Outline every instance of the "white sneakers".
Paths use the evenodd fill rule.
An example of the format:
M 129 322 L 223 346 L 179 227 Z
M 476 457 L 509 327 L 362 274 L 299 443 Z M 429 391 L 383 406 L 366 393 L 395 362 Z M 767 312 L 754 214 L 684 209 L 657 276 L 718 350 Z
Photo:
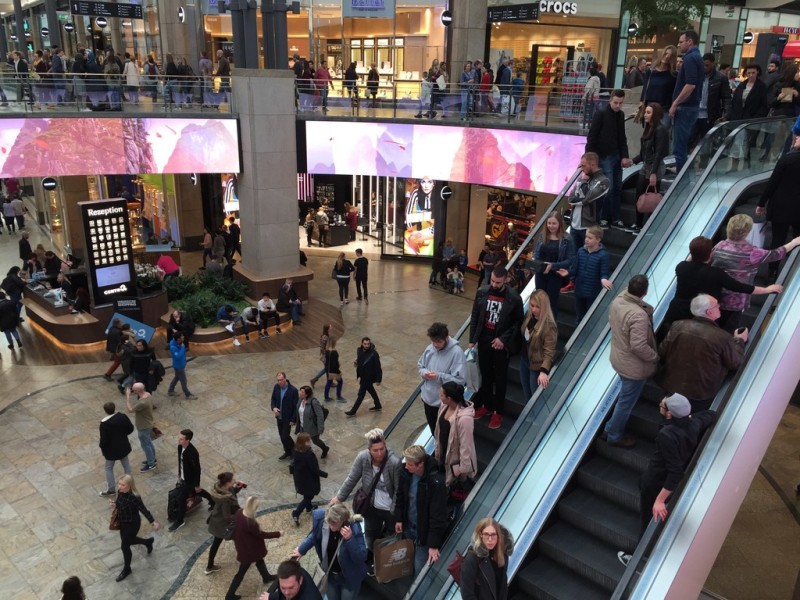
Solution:
M 233 345 L 237 347 L 240 346 L 241 346 L 241 344 L 238 339 L 234 338 L 233 341 Z

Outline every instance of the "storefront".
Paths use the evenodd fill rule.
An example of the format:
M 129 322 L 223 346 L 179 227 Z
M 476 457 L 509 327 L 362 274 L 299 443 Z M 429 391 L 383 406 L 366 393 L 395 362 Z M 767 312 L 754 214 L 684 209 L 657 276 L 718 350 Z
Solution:
M 519 72 L 530 87 L 543 88 L 557 87 L 574 83 L 571 78 L 586 72 L 587 65 L 594 61 L 600 63 L 611 82 L 614 76 L 609 71 L 615 55 L 618 38 L 620 0 L 578 1 L 574 2 L 545 0 L 539 3 L 538 19 L 517 10 L 509 10 L 509 4 L 492 1 L 489 4 L 489 20 L 488 24 L 490 43 L 489 62 L 496 74 L 501 59 L 507 58 L 514 74 Z M 511 6 L 521 3 L 514 2 Z
M 445 31 L 440 18 L 445 6 L 444 0 L 428 0 L 423 4 L 386 2 L 384 10 L 371 13 L 357 13 L 347 2 L 345 6 L 335 3 L 304 2 L 299 15 L 287 14 L 288 44 L 286 51 L 287 64 L 295 53 L 312 62 L 317 69 L 322 64 L 329 69 L 334 79 L 341 79 L 350 62 L 354 62 L 363 87 L 370 67 L 375 64 L 380 76 L 379 98 L 393 98 L 395 83 L 401 97 L 418 94 L 421 76 L 435 58 L 444 59 Z M 210 2 L 204 8 L 204 28 L 207 48 L 213 52 L 219 49 L 228 50 L 232 48 L 232 27 L 230 14 L 217 14 L 216 2 Z M 260 10 L 257 14 L 257 29 L 260 40 L 262 34 Z M 335 95 L 341 94 L 341 85 L 336 85 Z

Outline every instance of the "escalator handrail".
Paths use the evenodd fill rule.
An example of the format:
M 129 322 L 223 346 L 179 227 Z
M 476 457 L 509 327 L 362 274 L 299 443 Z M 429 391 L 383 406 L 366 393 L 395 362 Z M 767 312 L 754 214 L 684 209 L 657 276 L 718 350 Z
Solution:
M 525 458 L 519 461 L 501 491 L 495 493 L 497 498 L 488 513 L 493 515 L 497 513 L 515 484 L 517 479 L 541 443 L 580 379 L 584 369 L 593 358 L 601 346 L 608 343 L 608 326 L 606 325 L 603 335 L 597 337 L 581 366 L 572 377 L 564 392 L 548 415 L 533 442 L 529 445 Z M 680 208 L 676 212 L 667 230 L 672 233 L 686 211 L 692 205 L 692 200 L 704 186 L 712 170 L 713 165 L 719 161 L 727 146 L 727 142 L 735 138 L 736 134 L 755 121 L 747 121 L 738 126 L 734 123 L 724 123 L 716 126 L 709 132 L 709 136 L 721 127 L 734 128 L 715 152 L 708 165 L 684 200 Z M 677 189 L 679 181 L 692 166 L 693 160 L 688 160 L 657 209 L 659 212 L 666 204 L 671 192 Z M 521 424 L 543 391 L 540 387 L 528 403 L 515 424 Z M 657 247 L 654 252 L 647 258 L 641 271 L 645 273 L 660 255 Z M 640 233 L 625 256 L 632 256 L 637 246 L 646 238 Z M 585 319 L 573 335 L 572 340 L 576 340 L 583 329 L 588 326 L 588 319 Z M 444 598 L 450 586 L 444 585 L 436 597 L 437 600 Z M 487 473 L 500 458 L 498 450 L 486 470 Z M 481 490 L 483 477 L 477 483 L 470 496 L 471 497 Z M 604 290 L 595 302 L 596 306 L 607 293 Z M 505 447 L 513 436 L 509 434 L 504 442 Z M 626 261 L 622 261 L 615 272 L 621 269 Z M 701 147 L 697 147 L 692 155 L 693 159 Z M 653 222 L 652 218 L 645 226 L 645 229 Z M 770 121 L 768 118 L 756 122 Z
M 748 342 L 741 367 L 725 382 L 710 408 L 721 413 L 731 400 L 743 375 L 744 367 L 756 350 L 765 333 L 764 325 L 779 299 L 780 294 L 769 294 L 758 314 L 750 330 L 752 337 Z M 625 597 L 645 556 L 649 554 L 658 540 L 665 523 L 651 520 L 628 564 L 610 600 L 620 600 Z M 784 285 L 800 260 L 796 251 L 787 256 L 786 263 L 775 283 Z M 689 474 L 693 472 L 695 466 L 701 459 L 712 432 L 710 428 L 703 437 L 685 472 Z M 680 503 L 682 493 L 689 478 L 685 476 L 670 498 L 670 512 L 674 512 Z
M 386 439 L 397 426 L 414 403 L 419 395 L 422 387 L 422 382 L 419 382 L 406 401 L 392 419 L 387 427 L 385 428 L 384 435 Z M 539 218 L 534 226 L 509 260 L 507 264 L 512 265 L 517 261 L 519 257 L 540 232 L 546 221 L 546 219 Z M 545 214 L 549 215 L 552 212 L 556 210 L 563 199 L 572 187 L 582 171 L 578 168 L 548 208 Z M 453 336 L 458 342 L 464 334 L 469 329 L 470 323 L 470 317 L 467 318 Z M 479 273 L 479 287 L 483 277 L 483 273 Z

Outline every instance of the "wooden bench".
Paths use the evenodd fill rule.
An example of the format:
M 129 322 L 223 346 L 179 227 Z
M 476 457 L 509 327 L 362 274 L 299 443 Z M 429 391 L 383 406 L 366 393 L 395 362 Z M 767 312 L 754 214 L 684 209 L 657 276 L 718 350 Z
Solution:
M 203 328 L 197 327 L 190 340 L 192 344 L 196 343 L 200 344 L 213 343 L 232 339 L 231 333 L 222 326 L 216 324 L 215 326 Z M 280 325 L 283 332 L 290 330 L 293 327 L 290 313 L 278 312 Z M 164 327 L 168 325 L 173 309 L 171 309 L 161 317 L 161 321 Z M 249 332 L 251 340 L 258 339 L 258 329 L 253 325 Z M 237 323 L 234 329 L 235 335 L 243 335 L 244 331 L 240 323 Z M 267 332 L 271 335 L 277 334 L 277 328 L 274 324 L 267 327 Z M 270 323 L 274 323 L 274 319 L 270 319 Z

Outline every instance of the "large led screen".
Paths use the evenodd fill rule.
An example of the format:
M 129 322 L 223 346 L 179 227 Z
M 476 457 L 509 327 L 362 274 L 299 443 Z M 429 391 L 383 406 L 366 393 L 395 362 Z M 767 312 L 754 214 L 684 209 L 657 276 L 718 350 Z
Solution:
M 240 169 L 238 131 L 235 119 L 167 118 L 47 118 L 0 119 L 0 177 L 27 177 L 120 174 L 238 173 Z
M 585 136 L 526 131 L 391 123 L 367 123 L 308 121 L 306 127 L 307 167 L 311 174 L 346 174 L 387 176 L 409 178 L 423 174 L 437 180 L 461 182 L 558 194 L 575 170 L 585 149 Z

